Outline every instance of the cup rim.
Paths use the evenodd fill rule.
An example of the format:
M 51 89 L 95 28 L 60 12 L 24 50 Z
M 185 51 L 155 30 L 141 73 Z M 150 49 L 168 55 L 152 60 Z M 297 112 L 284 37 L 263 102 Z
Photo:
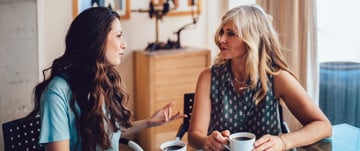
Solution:
M 255 140 L 256 137 L 254 133 L 248 132 L 236 132 L 238 133 L 234 133 L 229 136 L 229 139 L 232 141 L 236 141 L 234 140 L 233 139 L 233 138 L 241 136 L 248 137 L 251 139 L 247 140 L 241 140 L 244 141 L 250 141 Z
M 183 147 L 180 149 L 184 149 L 182 148 L 186 147 L 186 143 L 184 141 L 178 140 L 170 140 L 172 141 L 167 141 L 163 143 L 160 145 L 160 149 L 163 150 L 165 147 L 177 145 L 181 145 Z

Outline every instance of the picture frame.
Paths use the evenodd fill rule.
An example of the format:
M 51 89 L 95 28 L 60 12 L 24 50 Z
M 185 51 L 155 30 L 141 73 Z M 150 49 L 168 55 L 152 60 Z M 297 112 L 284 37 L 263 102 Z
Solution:
M 201 12 L 202 0 L 172 0 L 174 1 L 170 3 L 170 8 L 171 10 L 165 15 L 170 16 L 179 16 L 192 15 L 192 13 L 194 13 L 193 15 L 197 15 L 201 14 Z M 156 7 L 157 6 L 162 6 L 165 2 L 167 0 L 152 0 Z M 175 7 L 177 8 L 172 10 L 171 8 L 173 8 Z M 192 5 L 192 3 L 195 3 L 195 6 Z
M 73 0 L 73 17 L 75 18 L 79 13 L 88 8 L 93 7 L 100 6 L 104 6 L 106 5 L 117 12 L 120 16 L 120 19 L 129 19 L 130 17 L 130 0 Z

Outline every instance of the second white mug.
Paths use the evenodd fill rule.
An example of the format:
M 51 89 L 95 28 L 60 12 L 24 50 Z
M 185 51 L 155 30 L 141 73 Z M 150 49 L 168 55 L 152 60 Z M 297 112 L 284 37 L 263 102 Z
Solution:
M 256 137 L 253 133 L 245 132 L 239 132 L 237 133 L 231 134 L 229 138 L 230 146 L 230 150 L 233 151 L 251 151 L 254 147 L 254 143 L 256 139 Z

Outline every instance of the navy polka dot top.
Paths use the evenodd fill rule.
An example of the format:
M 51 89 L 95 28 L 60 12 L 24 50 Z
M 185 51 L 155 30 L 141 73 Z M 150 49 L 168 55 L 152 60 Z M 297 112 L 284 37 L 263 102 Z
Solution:
M 232 81 L 233 77 L 231 71 L 231 67 L 230 62 L 225 64 L 212 66 L 211 71 L 211 88 L 210 92 L 211 96 L 211 116 L 208 133 L 210 133 L 215 130 L 219 131 L 228 130 L 232 133 L 245 131 L 254 133 L 257 139 L 266 134 L 278 135 L 281 131 L 278 110 L 278 105 L 279 101 L 275 98 L 273 90 L 273 77 L 269 74 L 269 90 L 263 100 L 255 106 L 254 96 L 257 90 L 261 89 L 261 84 L 259 80 L 255 89 L 246 88 L 242 93 L 243 94 L 238 93 L 234 88 Z

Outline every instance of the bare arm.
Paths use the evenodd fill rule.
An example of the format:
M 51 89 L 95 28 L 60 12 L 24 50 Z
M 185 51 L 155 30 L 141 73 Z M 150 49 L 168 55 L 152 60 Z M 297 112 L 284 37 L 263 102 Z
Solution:
M 70 151 L 70 145 L 69 140 L 61 140 L 63 141 L 59 141 L 48 143 L 45 145 L 45 150 L 48 151 Z
M 227 131 L 223 133 L 223 134 L 217 131 L 212 132 L 211 135 L 207 136 L 208 129 L 210 120 L 211 111 L 210 88 L 210 83 L 211 73 L 210 69 L 206 69 L 199 75 L 196 88 L 195 95 L 194 107 L 193 108 L 192 115 L 188 132 L 188 136 L 189 144 L 193 147 L 198 149 L 211 150 L 224 150 L 224 146 L 221 144 L 226 144 L 227 142 L 223 135 L 227 135 L 230 133 Z
M 295 78 L 291 76 L 288 72 L 284 71 L 280 71 L 279 75 L 275 75 L 275 92 L 279 97 L 283 99 L 285 103 L 293 115 L 302 123 L 303 127 L 300 129 L 291 133 L 282 136 L 287 146 L 292 148 L 294 147 L 308 145 L 320 140 L 320 139 L 331 136 L 332 130 L 331 124 L 328 119 L 316 104 L 312 101 L 310 97 L 305 90 Z
M 149 128 L 150 126 L 150 125 L 148 121 L 150 120 L 148 119 L 142 119 L 144 120 L 140 120 L 133 122 L 133 126 L 125 131 L 121 133 L 121 137 L 126 137 L 136 133 L 146 128 Z
M 286 148 L 287 149 L 302 146 L 308 145 L 327 137 L 331 136 L 331 131 L 332 129 L 331 124 L 327 118 L 317 105 L 312 101 L 310 97 L 305 90 L 295 78 L 290 75 L 287 71 L 281 71 L 276 75 L 274 77 L 275 95 L 283 100 L 293 115 L 302 123 L 303 127 L 296 131 L 290 133 L 284 134 L 281 137 Z M 273 137 L 266 135 L 256 141 L 255 145 L 258 146 L 257 150 L 263 150 L 264 148 L 258 147 L 265 143 L 269 140 L 276 140 L 281 143 L 280 137 Z M 277 146 L 282 146 L 281 144 Z M 264 145 L 262 146 L 268 146 Z

